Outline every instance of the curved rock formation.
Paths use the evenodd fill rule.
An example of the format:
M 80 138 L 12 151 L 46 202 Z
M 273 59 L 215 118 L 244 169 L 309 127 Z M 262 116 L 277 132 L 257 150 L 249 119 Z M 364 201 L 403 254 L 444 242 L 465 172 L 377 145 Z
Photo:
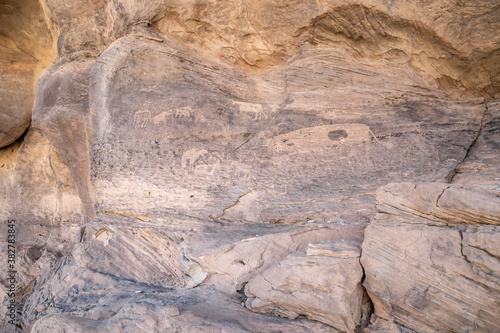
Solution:
M 56 55 L 54 45 L 57 38 L 58 28 L 51 22 L 39 1 L 35 0 L 28 1 L 3 1 L 0 5 L 0 70 L 2 79 L 0 85 L 0 94 L 2 102 L 0 113 L 0 148 L 12 143 L 24 133 L 30 124 L 32 110 L 33 106 L 35 85 L 42 70 L 50 64 Z
M 0 3 L 0 95 L 4 102 L 0 111 L 0 218 L 6 222 L 0 226 L 2 263 L 9 258 L 7 235 L 16 229 L 15 296 L 11 296 L 10 270 L 0 270 L 1 332 L 110 332 L 165 331 L 188 332 L 495 332 L 500 330 L 499 252 L 500 130 L 500 6 L 493 0 L 471 2 L 457 1 L 316 0 L 128 1 L 23 0 Z

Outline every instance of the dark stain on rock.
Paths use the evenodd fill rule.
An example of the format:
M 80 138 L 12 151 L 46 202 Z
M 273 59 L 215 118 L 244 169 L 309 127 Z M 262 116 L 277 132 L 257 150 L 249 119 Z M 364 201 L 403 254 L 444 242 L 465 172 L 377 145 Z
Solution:
M 339 141 L 339 140 L 347 138 L 348 134 L 345 130 L 333 130 L 335 131 L 330 131 L 328 134 L 329 139 L 330 139 L 333 141 Z

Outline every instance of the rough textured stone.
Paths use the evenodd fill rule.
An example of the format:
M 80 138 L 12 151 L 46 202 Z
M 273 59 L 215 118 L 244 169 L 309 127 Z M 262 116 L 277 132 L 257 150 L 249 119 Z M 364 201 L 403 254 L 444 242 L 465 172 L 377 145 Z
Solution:
M 90 220 L 94 215 L 94 195 L 92 186 L 90 182 L 90 147 L 93 136 L 93 130 L 91 126 L 88 97 L 88 85 L 91 66 L 93 62 L 83 59 L 69 61 L 60 60 L 55 62 L 45 70 L 38 83 L 39 88 L 37 92 L 33 115 L 33 128 L 39 129 L 54 147 L 69 170 L 82 204 L 80 210 L 86 221 Z
M 374 304 L 375 314 L 379 318 L 372 327 L 375 332 L 382 330 L 388 325 L 398 331 L 398 324 L 420 332 L 453 331 L 475 331 L 494 332 L 500 329 L 498 325 L 500 298 L 500 258 L 497 250 L 500 246 L 499 229 L 500 220 L 499 201 L 496 175 L 500 164 L 500 147 L 498 143 L 498 122 L 499 110 L 497 101 L 487 105 L 481 129 L 464 162 L 459 165 L 449 184 L 443 183 L 411 184 L 390 184 L 377 190 L 378 213 L 366 230 L 361 261 L 365 270 L 366 277 L 364 284 Z
M 496 331 L 498 314 L 499 178 L 500 8 L 497 1 L 414 1 L 360 0 L 243 1 L 7 0 L 0 4 L 0 184 L 0 219 L 17 219 L 18 309 L 25 332 L 67 331 L 124 332 L 146 331 L 307 332 L 361 331 L 372 332 Z M 0 287 L 2 332 L 16 330 L 6 322 L 6 272 L 2 270 Z M 360 267 L 358 244 L 363 241 L 366 229 Z M 5 235 L 7 226 L 1 223 L 0 234 Z M 0 251 L 0 261 L 5 262 L 6 252 Z
M 487 232 L 499 233 L 498 227 L 467 228 L 464 232 L 457 228 L 442 227 L 423 225 L 372 225 L 367 228 L 364 241 L 362 262 L 366 275 L 365 285 L 374 304 L 376 315 L 388 320 L 392 319 L 419 332 L 433 332 L 439 330 L 450 331 L 458 328 L 491 332 L 498 330 L 499 302 L 498 258 L 479 248 L 469 247 L 470 239 Z M 492 239 L 492 247 L 498 246 L 498 239 Z
M 457 168 L 453 180 L 454 183 L 462 184 L 468 188 L 472 188 L 488 192 L 497 196 L 500 192 L 500 165 L 499 161 L 500 147 L 500 100 L 494 100 L 487 103 L 487 109 L 483 119 L 481 130 L 474 144 L 469 150 L 467 157 Z
M 453 102 L 441 102 L 429 95 L 430 101 L 424 101 L 416 94 L 399 104 L 387 106 L 388 100 L 377 95 L 371 77 L 381 75 L 375 73 L 366 75 L 346 70 L 341 77 L 337 77 L 338 66 L 353 66 L 328 55 L 335 51 L 322 47 L 307 47 L 299 57 L 264 75 L 247 75 L 222 63 L 194 55 L 167 40 L 160 42 L 136 35 L 122 38 L 102 54 L 93 70 L 91 86 L 91 106 L 97 130 L 93 148 L 93 173 L 99 211 L 128 214 L 159 215 L 175 212 L 197 217 L 255 222 L 291 222 L 311 219 L 325 221 L 351 214 L 350 221 L 365 222 L 371 215 L 371 197 L 365 196 L 384 183 L 409 179 L 444 179 L 464 156 L 479 127 L 479 123 L 471 123 L 469 119 L 479 119 L 484 112 L 484 104 L 475 105 Z M 351 99 L 350 111 L 335 108 L 342 103 L 341 91 L 330 93 L 330 87 L 349 79 L 356 82 L 355 94 L 366 95 L 363 99 Z M 437 113 L 449 124 L 450 141 L 442 141 L 443 129 L 422 121 Z M 353 108 L 362 110 L 372 103 L 373 112 L 353 112 Z M 408 90 L 413 89 L 411 76 L 408 80 Z M 139 93 L 131 87 L 143 86 Z M 353 212 L 352 205 L 359 205 L 357 212 Z
M 468 224 L 472 223 L 500 225 L 500 198 L 486 191 L 469 189 L 444 183 L 429 183 L 423 184 L 397 183 L 381 187 L 377 191 L 377 207 L 380 213 L 389 214 L 378 218 L 382 220 L 398 220 L 401 215 L 405 222 L 421 223 L 427 220 L 433 221 L 437 224 L 457 224 L 461 223 Z M 393 218 L 390 214 L 397 215 Z
M 214 228 L 210 224 L 193 221 L 179 221 L 177 226 L 170 224 L 162 226 L 162 220 L 148 223 L 128 217 L 103 216 L 98 220 L 86 225 L 80 232 L 72 256 L 55 260 L 46 254 L 37 264 L 41 273 L 33 287 L 34 291 L 24 305 L 23 327 L 26 331 L 43 332 L 51 328 L 60 333 L 67 329 L 102 332 L 134 332 L 140 327 L 146 331 L 163 330 L 175 330 L 181 332 L 194 332 L 207 330 L 241 332 L 272 332 L 283 330 L 294 332 L 335 332 L 331 327 L 302 319 L 294 322 L 253 313 L 241 305 L 243 301 L 238 293 L 225 293 L 217 289 L 204 286 L 192 289 L 174 288 L 183 286 L 194 287 L 193 276 L 189 276 L 195 263 L 184 258 L 183 243 L 195 243 L 208 249 L 218 244 L 220 240 L 210 236 L 207 228 Z M 238 237 L 249 230 L 227 226 L 229 230 L 233 229 L 233 237 Z M 166 239 L 168 233 L 173 239 Z
M 203 249 L 202 256 L 196 253 L 189 254 L 189 258 L 197 262 L 209 276 L 205 282 L 206 285 L 212 285 L 218 289 L 235 292 L 242 289 L 252 277 L 265 271 L 276 263 L 285 259 L 290 253 L 303 252 L 310 242 L 318 242 L 326 240 L 336 240 L 349 239 L 359 242 L 363 227 L 334 227 L 322 225 L 318 227 L 311 227 L 305 226 L 297 228 L 297 226 L 284 232 L 280 232 L 243 239 L 239 242 L 230 244 L 217 249 L 217 252 Z
M 474 4 L 423 1 L 403 2 L 377 0 L 361 1 L 354 0 L 344 1 L 339 0 L 278 2 L 263 0 L 248 2 L 226 0 L 213 3 L 206 1 L 186 4 L 172 8 L 153 25 L 159 31 L 187 44 L 209 51 L 214 57 L 247 69 L 265 69 L 279 64 L 283 60 L 293 55 L 304 43 L 338 45 L 355 50 L 357 56 L 375 58 L 393 57 L 407 60 L 437 86 L 453 94 L 470 91 L 494 94 L 499 89 L 498 54 L 498 36 L 491 33 L 500 27 L 498 16 L 499 10 L 496 1 L 482 1 Z
M 276 315 L 294 319 L 301 315 L 305 315 L 310 319 L 316 320 L 326 323 L 343 332 L 352 332 L 361 324 L 363 289 L 360 282 L 364 272 L 359 262 L 359 244 L 350 244 L 350 252 L 357 252 L 357 256 L 350 254 L 344 256 L 335 251 L 335 244 L 331 249 L 338 257 L 328 255 L 295 253 L 290 255 L 283 260 L 251 279 L 245 287 L 246 305 L 251 310 L 264 313 L 272 313 Z M 346 249 L 345 242 L 341 246 Z M 324 248 L 326 244 L 322 244 Z

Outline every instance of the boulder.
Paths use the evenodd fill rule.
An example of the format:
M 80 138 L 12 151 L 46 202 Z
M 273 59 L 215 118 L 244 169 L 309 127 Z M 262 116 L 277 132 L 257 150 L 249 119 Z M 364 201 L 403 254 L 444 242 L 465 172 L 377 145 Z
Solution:
M 248 308 L 254 311 L 264 313 L 272 313 L 279 316 L 295 319 L 301 314 L 312 320 L 316 320 L 327 324 L 342 332 L 354 332 L 361 325 L 363 290 L 361 284 L 363 270 L 359 262 L 359 243 L 342 241 L 334 242 L 326 242 L 309 244 L 306 253 L 294 253 L 251 279 L 245 286 L 245 294 L 248 298 L 245 303 Z

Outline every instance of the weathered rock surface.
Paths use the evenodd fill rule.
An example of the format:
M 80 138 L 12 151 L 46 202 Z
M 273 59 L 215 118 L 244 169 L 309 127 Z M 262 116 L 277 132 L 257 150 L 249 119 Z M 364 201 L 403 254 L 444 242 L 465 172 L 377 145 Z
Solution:
M 309 318 L 326 323 L 344 332 L 352 332 L 361 324 L 363 289 L 360 282 L 364 273 L 359 262 L 359 244 L 354 243 L 339 242 L 340 244 L 322 242 L 324 243 L 315 243 L 307 249 L 307 255 L 302 253 L 295 253 L 290 255 L 283 260 L 251 279 L 245 287 L 245 294 L 248 298 L 246 302 L 246 307 L 256 312 L 269 313 L 294 319 L 301 315 L 305 315 Z M 313 252 L 319 248 L 323 249 L 322 253 Z M 341 252 L 337 247 L 342 247 Z
M 470 2 L 358 0 L 254 1 L 123 1 L 22 0 L 0 3 L 0 150 L 0 218 L 17 220 L 18 308 L 24 332 L 70 331 L 95 332 L 177 331 L 258 332 L 373 332 L 498 331 L 499 285 L 499 102 L 493 99 L 500 91 L 500 8 L 495 0 Z M 0 270 L 2 333 L 16 330 L 6 322 L 6 271 Z M 7 225 L 1 223 L 0 234 L 7 234 Z
M 156 331 L 197 332 L 211 331 L 252 332 L 275 332 L 282 329 L 291 332 L 335 332 L 332 328 L 322 324 L 308 321 L 303 319 L 292 323 L 280 318 L 257 315 L 245 309 L 236 298 L 213 289 L 201 288 L 190 290 L 174 290 L 117 280 L 85 268 L 78 268 L 67 263 L 55 268 L 50 285 L 45 285 L 43 297 L 49 297 L 52 307 L 44 308 L 39 306 L 31 310 L 31 316 L 40 316 L 31 329 L 31 332 L 46 332 L 50 330 L 56 332 L 136 332 L 141 329 L 149 332 Z M 68 282 L 61 281 L 66 275 L 66 281 L 74 283 L 72 289 L 60 288 Z M 70 302 L 62 302 L 66 297 Z M 30 326 L 24 328 L 29 331 Z
M 463 232 L 457 228 L 442 227 L 423 225 L 373 225 L 366 230 L 363 251 L 362 263 L 367 277 L 364 283 L 374 304 L 376 315 L 388 320 L 392 319 L 419 332 L 452 331 L 459 328 L 489 332 L 498 331 L 499 299 L 498 269 L 500 268 L 497 257 L 488 252 L 488 247 L 473 246 L 477 239 L 484 241 L 484 233 L 498 233 L 498 227 L 486 227 L 468 228 Z M 493 236 L 489 245 L 493 248 L 498 248 L 499 240 L 497 236 Z
M 408 97 L 399 105 L 392 105 L 378 90 L 370 75 L 343 70 L 342 76 L 338 76 L 338 68 L 347 62 L 329 56 L 335 50 L 323 47 L 307 47 L 296 59 L 263 75 L 246 75 L 234 68 L 193 55 L 166 40 L 162 43 L 142 37 L 128 36 L 116 42 L 101 56 L 94 69 L 90 100 L 96 128 L 93 150 L 93 169 L 98 209 L 105 212 L 159 216 L 163 214 L 179 213 L 196 217 L 255 222 L 291 222 L 311 219 L 326 221 L 350 212 L 352 221 L 365 222 L 371 215 L 371 198 L 365 196 L 384 183 L 409 179 L 444 179 L 464 156 L 479 129 L 479 120 L 484 112 L 484 104 L 470 104 L 458 102 L 441 102 L 429 94 L 423 101 L 418 94 L 427 94 L 420 88 L 412 88 L 417 77 L 408 77 Z M 349 107 L 341 101 L 341 92 L 330 92 L 331 87 L 341 83 L 351 80 L 356 94 L 365 95 L 363 99 L 351 99 Z M 443 130 L 425 121 L 431 114 L 449 124 L 450 139 L 442 141 Z M 373 112 L 363 111 L 370 102 Z M 353 213 L 352 205 L 358 205 L 359 209 Z M 341 103 L 350 110 L 338 109 Z M 139 94 L 133 87 L 143 87 Z M 325 85 L 309 83 L 326 81 Z
M 357 54 L 352 57 L 379 58 L 393 57 L 407 60 L 437 86 L 453 94 L 470 91 L 494 94 L 499 88 L 498 53 L 499 37 L 491 33 L 500 28 L 498 4 L 494 1 L 483 1 L 471 4 L 460 3 L 417 1 L 411 3 L 379 0 L 358 1 L 354 0 L 345 1 L 335 0 L 320 1 L 314 0 L 287 2 L 275 2 L 264 0 L 245 2 L 226 0 L 215 3 L 207 2 L 186 3 L 169 9 L 153 26 L 162 33 L 171 36 L 182 42 L 210 52 L 214 57 L 247 69 L 266 69 L 280 64 L 283 60 L 293 56 L 304 43 L 318 44 L 341 45 L 343 49 L 352 49 Z
M 282 319 L 254 314 L 241 305 L 243 301 L 238 293 L 228 293 L 206 286 L 191 289 L 204 281 L 200 280 L 195 284 L 197 276 L 193 266 L 200 266 L 184 252 L 193 244 L 204 245 L 208 252 L 251 232 L 244 226 L 227 226 L 227 239 L 221 239 L 208 230 L 218 226 L 213 223 L 194 221 L 180 221 L 167 224 L 163 221 L 145 222 L 131 218 L 103 215 L 100 219 L 86 225 L 79 234 L 77 243 L 70 257 L 54 260 L 48 255 L 41 258 L 38 263 L 40 272 L 33 292 L 24 306 L 24 330 L 35 332 L 44 332 L 50 328 L 60 333 L 67 329 L 102 332 L 136 332 L 140 327 L 146 331 L 163 330 L 175 330 L 181 332 L 194 332 L 207 330 L 243 332 L 273 332 L 280 330 L 295 332 L 336 332 L 331 327 L 303 319 L 293 322 Z M 263 227 L 259 232 L 266 232 Z M 294 251 L 293 246 L 287 251 Z M 253 275 L 258 271 L 256 266 Z M 275 232 L 268 228 L 267 232 Z
M 500 101 L 497 99 L 487 103 L 487 109 L 483 119 L 481 130 L 474 144 L 470 149 L 466 159 L 459 165 L 453 178 L 453 182 L 461 184 L 466 187 L 488 192 L 494 195 L 498 195 L 500 190 L 500 165 L 499 161 L 500 147 Z
M 290 228 L 276 228 L 272 234 L 260 234 L 267 231 L 263 230 L 254 237 L 243 239 L 235 243 L 216 248 L 214 252 L 206 248 L 201 251 L 203 255 L 195 252 L 190 254 L 189 258 L 196 261 L 209 275 L 204 284 L 213 286 L 221 290 L 234 292 L 242 289 L 252 277 L 267 270 L 276 263 L 285 259 L 290 253 L 303 253 L 309 244 L 326 240 L 339 241 L 346 239 L 359 242 L 364 226 L 354 226 L 350 227 L 321 225 L 317 227 L 306 226 Z
M 496 103 L 489 103 L 488 111 L 484 118 L 481 132 L 466 161 L 459 169 L 451 184 L 436 183 L 420 184 L 390 184 L 379 189 L 376 197 L 379 213 L 366 229 L 361 262 L 365 270 L 366 277 L 364 284 L 374 304 L 376 316 L 413 329 L 418 332 L 461 331 L 495 332 L 500 330 L 498 319 L 500 315 L 500 257 L 498 251 L 500 247 L 500 206 L 499 189 L 494 186 L 500 159 L 500 148 L 497 135 L 499 110 Z M 471 187 L 463 187 L 462 182 Z
M 30 123 L 34 99 L 34 88 L 42 70 L 49 65 L 56 55 L 54 51 L 53 43 L 57 34 L 57 30 L 46 17 L 41 4 L 37 0 L 21 1 L 4 0 L 0 5 L 0 97 L 2 101 L 0 108 L 0 148 L 11 144 L 25 132 Z

